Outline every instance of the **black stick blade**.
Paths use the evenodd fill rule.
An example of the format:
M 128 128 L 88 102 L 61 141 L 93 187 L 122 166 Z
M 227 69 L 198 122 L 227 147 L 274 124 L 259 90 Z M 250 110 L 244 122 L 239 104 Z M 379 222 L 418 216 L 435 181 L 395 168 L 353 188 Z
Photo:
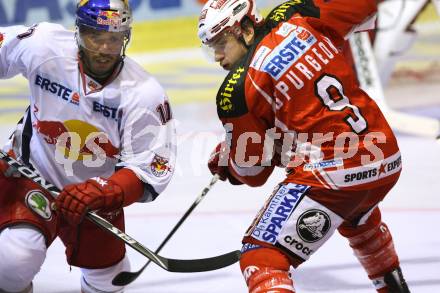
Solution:
M 184 260 L 172 259 L 168 259 L 168 265 L 170 269 L 169 271 L 174 272 L 189 273 L 210 271 L 220 269 L 226 267 L 235 263 L 239 261 L 240 255 L 240 251 L 236 250 L 219 256 L 208 258 L 200 259 Z
M 166 260 L 167 266 L 167 270 L 171 272 L 188 273 L 202 272 L 215 270 L 223 268 L 238 262 L 240 255 L 240 251 L 236 250 L 225 254 L 214 257 L 201 259 L 184 260 L 176 259 L 171 259 L 160 257 Z M 116 286 L 125 286 L 129 284 L 135 280 L 143 271 L 146 266 L 144 266 L 140 271 L 136 272 L 129 272 L 125 271 L 121 272 L 113 278 L 112 284 Z

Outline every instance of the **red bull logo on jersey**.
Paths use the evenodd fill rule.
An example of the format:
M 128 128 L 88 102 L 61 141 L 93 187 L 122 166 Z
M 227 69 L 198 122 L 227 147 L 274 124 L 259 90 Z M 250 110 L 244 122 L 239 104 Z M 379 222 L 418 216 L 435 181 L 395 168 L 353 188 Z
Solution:
M 277 80 L 296 62 L 317 42 L 316 37 L 305 28 L 297 26 L 285 39 L 285 40 L 278 45 L 266 58 L 262 66 L 265 72 L 268 72 L 273 78 Z
M 170 171 L 169 160 L 163 157 L 156 154 L 154 157 L 152 162 L 150 166 L 151 166 L 151 171 L 156 177 L 160 177 L 164 176 Z
M 33 127 L 41 138 L 48 144 L 57 146 L 55 151 L 66 157 L 76 161 L 83 161 L 92 157 L 107 158 L 115 158 L 119 153 L 119 148 L 113 145 L 108 136 L 108 135 L 94 126 L 79 120 L 55 121 L 39 120 L 35 115 L 35 120 L 33 123 Z M 34 113 L 38 111 L 38 107 Z
M 121 16 L 117 11 L 107 10 L 101 10 L 97 18 L 97 24 L 99 25 L 116 26 L 120 26 L 122 22 L 121 17 Z
M 4 39 L 4 34 L 0 33 L 0 47 L 1 49 Z

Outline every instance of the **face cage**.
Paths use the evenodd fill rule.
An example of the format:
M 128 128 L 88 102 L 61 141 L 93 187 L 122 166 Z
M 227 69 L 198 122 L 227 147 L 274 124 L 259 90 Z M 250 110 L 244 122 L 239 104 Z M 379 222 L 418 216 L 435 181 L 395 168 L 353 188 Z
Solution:
M 82 48 L 90 52 L 103 54 L 108 55 L 118 55 L 124 58 L 126 49 L 128 47 L 131 37 L 131 28 L 130 30 L 125 32 L 124 35 L 122 42 L 122 45 L 113 45 L 111 44 L 105 47 L 103 44 L 97 44 L 97 46 L 88 46 L 81 35 L 80 30 L 78 26 L 76 26 L 75 39 L 76 37 L 77 44 L 79 48 Z

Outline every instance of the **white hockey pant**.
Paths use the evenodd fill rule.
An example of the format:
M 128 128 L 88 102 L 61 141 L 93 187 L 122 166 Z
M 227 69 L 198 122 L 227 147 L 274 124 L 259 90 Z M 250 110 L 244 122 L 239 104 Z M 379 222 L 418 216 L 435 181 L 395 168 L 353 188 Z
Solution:
M 107 268 L 101 269 L 88 269 L 80 268 L 83 275 L 81 279 L 81 285 L 82 293 L 105 293 L 103 292 L 119 293 L 123 292 L 123 287 L 115 286 L 112 285 L 111 282 L 118 273 L 122 271 L 130 271 L 130 263 L 127 255 L 117 264 Z
M 0 232 L 0 292 L 9 292 L 32 293 L 32 287 L 31 283 L 34 277 L 39 271 L 45 259 L 47 250 L 44 236 L 38 230 L 27 225 L 19 225 L 6 228 Z
M 28 225 L 19 225 L 6 228 L 0 232 L 0 293 L 32 293 L 32 281 L 37 273 L 39 272 L 45 259 L 47 250 L 44 237 L 40 231 Z M 111 284 L 111 281 L 120 271 L 130 271 L 130 263 L 126 255 L 120 262 L 110 267 L 102 269 L 87 269 L 81 268 L 82 275 L 81 280 L 81 288 L 84 293 L 102 293 L 104 292 L 119 293 L 123 291 L 123 287 L 116 287 Z

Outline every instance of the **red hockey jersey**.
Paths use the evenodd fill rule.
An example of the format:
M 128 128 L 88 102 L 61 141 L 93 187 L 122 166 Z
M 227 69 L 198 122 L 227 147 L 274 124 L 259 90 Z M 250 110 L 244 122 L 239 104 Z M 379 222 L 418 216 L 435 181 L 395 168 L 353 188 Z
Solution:
M 249 51 L 248 55 L 239 62 L 226 78 L 217 95 L 218 114 L 225 127 L 230 148 L 229 170 L 244 183 L 254 186 L 263 184 L 273 169 L 271 151 L 275 148 L 287 170 L 286 181 L 331 189 L 362 189 L 374 185 L 382 185 L 395 180 L 401 169 L 401 159 L 395 136 L 377 105 L 367 94 L 358 87 L 354 70 L 347 62 L 342 51 L 346 36 L 371 17 L 375 11 L 375 1 L 359 1 L 355 3 L 340 0 L 327 2 L 318 1 L 318 7 L 307 2 L 300 5 L 294 1 L 289 1 L 275 8 L 269 15 L 261 33 L 257 37 L 256 43 Z

